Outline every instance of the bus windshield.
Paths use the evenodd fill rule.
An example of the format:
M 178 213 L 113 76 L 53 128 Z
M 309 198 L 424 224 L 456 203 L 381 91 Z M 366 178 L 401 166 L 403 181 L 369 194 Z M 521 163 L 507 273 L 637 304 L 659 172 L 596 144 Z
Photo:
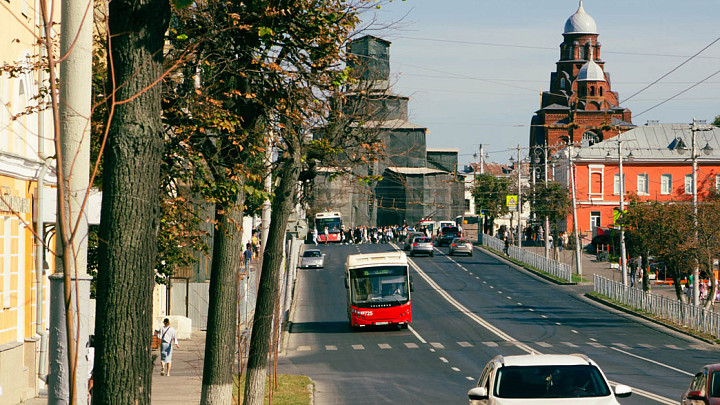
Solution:
M 363 268 L 350 270 L 350 280 L 351 296 L 353 304 L 372 304 L 388 302 L 397 303 L 404 303 L 409 299 L 407 281 L 407 268 L 402 266 L 387 267 Z
M 318 232 L 322 233 L 327 226 L 329 232 L 337 233 L 340 232 L 342 222 L 340 218 L 316 218 L 315 222 Z

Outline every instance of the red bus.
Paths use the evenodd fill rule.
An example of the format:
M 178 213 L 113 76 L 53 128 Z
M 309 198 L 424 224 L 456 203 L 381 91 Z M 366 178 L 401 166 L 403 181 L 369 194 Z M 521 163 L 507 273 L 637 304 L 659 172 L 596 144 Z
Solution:
M 395 252 L 348 255 L 346 263 L 345 285 L 347 289 L 347 304 L 348 316 L 352 329 L 368 326 L 395 325 L 401 328 L 407 328 L 412 321 L 410 293 L 413 289 L 412 279 L 409 275 L 407 259 L 405 252 Z
M 318 243 L 333 242 L 341 242 L 342 221 L 340 212 L 320 212 L 315 215 L 315 226 L 318 232 Z M 328 231 L 327 238 L 325 232 L 326 226 Z

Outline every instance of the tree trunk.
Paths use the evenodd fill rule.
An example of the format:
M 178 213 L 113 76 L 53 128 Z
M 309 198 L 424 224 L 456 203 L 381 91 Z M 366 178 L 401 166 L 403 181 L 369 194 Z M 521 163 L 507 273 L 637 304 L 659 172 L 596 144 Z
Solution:
M 242 226 L 244 198 L 244 193 L 240 192 L 232 206 L 225 204 L 216 204 L 216 212 L 217 228 L 214 234 L 210 287 L 210 296 L 207 323 L 208 327 L 207 331 L 203 372 L 201 404 L 232 404 L 233 370 L 235 356 L 237 328 L 236 323 L 238 307 L 238 269 L 242 262 Z
M 265 381 L 267 373 L 267 365 L 272 333 L 274 315 L 276 302 L 278 298 L 279 278 L 281 271 L 283 245 L 285 241 L 285 232 L 289 216 L 292 211 L 295 200 L 296 187 L 300 171 L 300 159 L 297 151 L 291 151 L 289 157 L 282 163 L 279 186 L 275 189 L 275 196 L 272 203 L 272 213 L 269 233 L 263 258 L 262 273 L 260 279 L 249 352 L 244 401 L 244 405 L 262 405 L 265 392 Z
M 168 26 L 170 11 L 168 0 L 129 1 L 113 0 L 108 11 L 112 49 L 110 59 L 116 92 L 113 103 L 138 97 L 124 104 L 115 104 L 105 153 L 102 209 L 99 239 L 99 267 L 97 284 L 96 335 L 93 404 L 150 404 L 152 367 L 151 359 L 153 270 L 156 257 L 156 241 L 159 224 L 158 196 L 160 181 L 160 165 L 163 146 L 163 133 L 161 119 L 161 87 L 153 84 L 162 74 L 164 34 Z

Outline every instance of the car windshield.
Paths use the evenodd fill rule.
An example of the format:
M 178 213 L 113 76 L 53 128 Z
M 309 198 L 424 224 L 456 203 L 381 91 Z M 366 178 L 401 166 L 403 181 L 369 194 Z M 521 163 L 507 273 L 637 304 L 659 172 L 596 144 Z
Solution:
M 442 229 L 442 233 L 457 233 L 459 232 L 457 227 L 445 227 Z
M 319 251 L 306 251 L 303 253 L 303 257 L 321 257 L 321 252 Z
M 356 304 L 371 304 L 388 302 L 391 303 L 403 303 L 408 300 L 407 278 L 406 273 L 406 267 L 389 267 L 385 268 L 378 268 L 356 269 L 350 270 L 352 302 Z
M 588 397 L 601 397 L 608 396 L 611 392 L 599 370 L 594 365 L 576 365 L 554 366 L 540 365 L 538 366 L 507 366 L 499 369 L 495 383 L 495 396 L 502 398 L 565 398 Z
M 429 243 L 430 241 L 430 239 L 425 237 L 418 237 L 414 239 L 415 244 L 416 243 Z

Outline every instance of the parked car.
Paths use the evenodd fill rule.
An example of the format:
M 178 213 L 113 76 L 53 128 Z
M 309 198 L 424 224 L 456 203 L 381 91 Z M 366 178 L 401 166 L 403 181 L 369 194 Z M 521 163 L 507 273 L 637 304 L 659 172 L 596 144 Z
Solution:
M 616 398 L 629 397 L 632 392 L 629 386 L 618 384 L 612 391 L 606 378 L 596 363 L 584 355 L 578 354 L 566 355 L 544 354 L 531 354 L 514 356 L 497 356 L 488 362 L 481 373 L 477 386 L 471 389 L 468 394 L 471 404 L 503 405 L 510 404 L 573 404 L 620 405 Z
M 449 249 L 449 255 L 454 255 L 458 253 L 465 253 L 472 257 L 473 253 L 473 244 L 467 240 L 463 238 L 456 238 L 451 241 Z
M 405 239 L 404 246 L 404 250 L 409 251 L 413 240 L 417 237 L 424 237 L 425 235 L 424 233 L 420 232 L 409 232 L 406 238 Z
M 446 226 L 441 229 L 441 232 L 437 239 L 438 246 L 443 246 L 449 244 L 453 239 L 462 237 L 460 229 L 456 226 Z
M 412 242 L 410 248 L 410 256 L 414 256 L 418 254 L 427 254 L 432 257 L 434 254 L 434 246 L 430 238 L 426 237 L 415 237 Z
M 323 268 L 325 255 L 321 251 L 317 249 L 309 249 L 304 251 L 300 261 L 300 268 Z
M 693 378 L 689 386 L 681 398 L 681 405 L 720 405 L 720 363 L 704 366 Z

